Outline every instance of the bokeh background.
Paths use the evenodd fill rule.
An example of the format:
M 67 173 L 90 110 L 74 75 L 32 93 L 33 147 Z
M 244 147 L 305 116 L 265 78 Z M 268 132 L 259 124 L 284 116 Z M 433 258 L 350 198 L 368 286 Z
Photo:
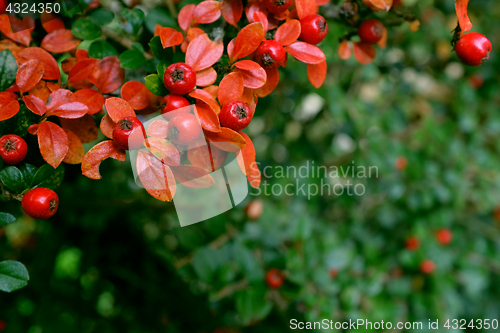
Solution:
M 496 0 L 472 0 L 468 8 L 476 31 L 488 35 L 494 47 L 491 59 L 478 68 L 468 68 L 459 63 L 450 45 L 451 31 L 457 24 L 453 0 L 403 0 L 402 11 L 416 15 L 421 21 L 420 31 L 412 32 L 407 22 L 392 21 L 386 50 L 379 49 L 375 63 L 363 67 L 353 58 L 347 61 L 338 59 L 338 39 L 350 30 L 329 18 L 330 35 L 321 45 L 327 57 L 329 69 L 325 84 L 317 90 L 308 83 L 305 65 L 290 58 L 286 69 L 280 69 L 281 83 L 273 95 L 260 99 L 255 118 L 246 131 L 254 141 L 260 166 L 301 166 L 313 163 L 317 166 L 377 166 L 378 178 L 343 177 L 327 180 L 332 184 L 363 184 L 364 195 L 252 195 L 235 209 L 201 223 L 181 229 L 172 204 L 159 203 L 133 182 L 130 164 L 106 160 L 100 168 L 104 180 L 94 181 L 82 176 L 79 168 L 67 165 L 65 180 L 59 191 L 60 211 L 50 220 L 37 221 L 22 215 L 20 205 L 1 201 L 2 210 L 21 216 L 19 220 L 0 231 L 0 258 L 20 260 L 27 266 L 31 279 L 27 287 L 11 294 L 0 293 L 0 320 L 6 333 L 118 332 L 137 333 L 170 332 L 282 332 L 289 329 L 289 320 L 312 321 L 326 318 L 337 321 L 361 318 L 373 321 L 419 321 L 455 319 L 500 319 L 500 219 L 494 216 L 500 201 L 500 95 L 498 47 L 500 40 L 500 6 Z M 146 12 L 146 23 L 138 35 L 138 42 L 147 42 L 152 36 L 153 23 L 175 24 L 164 3 L 102 1 L 103 5 L 115 11 L 128 5 L 137 5 Z M 265 284 L 265 272 L 272 267 L 283 271 L 287 279 L 281 288 L 273 291 Z M 321 178 L 262 178 L 269 184 L 321 184 Z M 244 208 L 253 199 L 262 204 L 262 216 L 251 221 Z M 434 234 L 441 228 L 450 229 L 454 236 L 450 246 L 439 245 Z M 418 269 L 423 260 L 433 260 L 437 269 L 431 274 L 424 274 Z M 411 251 L 404 244 L 411 235 L 421 240 L 419 249 Z M 333 1 L 321 10 L 328 18 L 340 1 Z M 128 79 L 140 79 L 140 72 L 128 71 Z M 384 12 L 376 15 L 383 20 L 391 19 Z M 119 51 L 124 47 L 108 40 Z

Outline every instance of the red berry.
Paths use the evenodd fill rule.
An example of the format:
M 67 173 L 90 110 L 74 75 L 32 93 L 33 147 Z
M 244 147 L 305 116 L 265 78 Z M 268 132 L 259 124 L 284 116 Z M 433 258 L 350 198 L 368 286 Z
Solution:
M 244 209 L 247 216 L 249 220 L 254 221 L 258 220 L 261 216 L 263 212 L 264 207 L 264 203 L 261 199 L 257 199 L 249 202 Z
M 359 37 L 362 42 L 371 44 L 375 44 L 380 41 L 383 35 L 384 29 L 383 24 L 379 21 L 375 19 L 370 19 L 365 21 L 359 26 L 358 33 Z
M 452 232 L 448 229 L 443 228 L 438 230 L 435 235 L 437 240 L 441 245 L 445 246 L 450 244 L 453 238 L 453 236 Z
M 417 237 L 413 236 L 410 236 L 406 241 L 406 248 L 411 251 L 413 251 L 419 248 L 420 246 L 420 241 Z
M 292 2 L 291 0 L 264 0 L 265 5 L 268 11 L 274 14 L 280 14 L 286 11 L 290 6 Z
M 181 113 L 190 113 L 191 109 L 187 108 L 191 105 L 187 99 L 182 96 L 172 94 L 164 97 L 161 106 L 162 110 L 161 111 L 162 116 L 167 120 L 169 120 L 173 117 Z M 179 109 L 183 109 L 176 112 L 171 112 Z
M 492 45 L 488 38 L 481 34 L 476 32 L 472 32 L 464 35 L 457 43 L 455 47 L 455 50 L 460 60 L 465 64 L 471 66 L 477 66 L 481 65 L 484 60 L 487 60 L 492 49 Z
M 23 196 L 22 201 L 22 206 L 25 212 L 30 216 L 36 219 L 47 219 L 53 216 L 57 211 L 58 206 L 59 202 L 59 198 L 55 192 L 49 189 L 45 188 L 36 188 L 29 191 Z
M 276 68 L 282 65 L 286 59 L 286 53 L 282 45 L 276 41 L 272 40 L 268 40 L 260 44 L 260 45 L 255 52 L 254 56 L 254 60 L 258 62 L 263 68 L 267 69 Z
M 284 277 L 281 271 L 275 268 L 271 268 L 266 274 L 265 279 L 268 286 L 274 289 L 280 288 L 283 285 L 284 281 Z
M 331 279 L 333 279 L 337 277 L 338 275 L 338 270 L 334 268 L 330 268 L 329 271 L 329 275 Z
M 145 130 L 143 125 L 140 120 L 135 117 L 127 117 L 120 120 L 116 125 L 113 132 L 113 140 L 117 146 L 123 149 L 128 150 L 134 150 L 139 148 L 142 146 L 145 136 Z
M 188 65 L 184 63 L 175 63 L 167 67 L 164 76 L 164 82 L 167 89 L 173 94 L 184 95 L 190 92 L 195 88 L 196 84 L 196 74 L 192 68 Z
M 430 274 L 434 272 L 436 267 L 435 263 L 431 260 L 425 260 L 421 262 L 420 267 L 421 272 L 425 273 L 426 274 Z
M 407 159 L 403 156 L 401 156 L 396 159 L 395 164 L 396 169 L 400 171 L 405 170 L 408 164 L 408 163 Z
M 4 161 L 8 165 L 12 165 L 17 164 L 24 160 L 27 154 L 27 145 L 25 141 L 20 137 L 16 135 L 10 134 L 12 135 L 5 135 L 0 138 L 0 155 Z
M 300 39 L 305 42 L 312 44 L 317 44 L 324 40 L 328 32 L 328 26 L 323 16 L 317 14 L 313 14 L 305 17 L 300 20 L 301 32 Z
M 196 116 L 192 114 L 181 114 L 174 117 L 169 121 L 168 128 L 168 136 L 171 141 L 176 144 L 182 145 L 186 145 L 190 143 L 195 141 L 200 135 L 203 132 Z
M 251 109 L 247 104 L 240 101 L 233 101 L 225 104 L 221 111 L 219 115 L 220 122 L 223 127 L 227 127 L 237 131 L 241 130 L 247 127 L 250 123 L 253 117 L 254 113 Z

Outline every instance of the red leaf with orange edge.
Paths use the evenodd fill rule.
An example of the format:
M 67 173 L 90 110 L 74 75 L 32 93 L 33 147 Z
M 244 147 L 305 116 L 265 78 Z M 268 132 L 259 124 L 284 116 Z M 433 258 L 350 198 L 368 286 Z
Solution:
M 44 29 L 47 33 L 50 33 L 57 30 L 65 29 L 65 27 L 64 23 L 58 16 L 53 13 L 50 13 L 45 12 L 41 13 L 40 18 L 42 25 Z
M 77 49 L 75 55 L 75 56 L 78 61 L 89 58 L 89 54 L 87 50 L 83 49 Z
M 296 42 L 289 45 L 284 48 L 286 52 L 293 56 L 298 60 L 310 64 L 318 64 L 326 59 L 324 54 L 321 49 L 314 45 L 304 42 Z
M 346 41 L 343 41 L 340 45 L 338 51 L 339 57 L 344 60 L 346 60 L 350 58 L 352 54 L 352 50 L 351 47 L 350 42 Z
M 74 49 L 79 45 L 80 45 L 81 41 L 74 36 L 71 32 L 71 30 L 61 29 L 62 30 L 57 30 L 50 33 L 42 40 L 41 47 L 48 51 L 52 53 L 61 53 L 68 52 Z
M 320 88 L 323 83 L 326 77 L 327 71 L 327 65 L 326 61 L 321 62 L 323 63 L 315 64 L 308 64 L 307 67 L 307 71 L 308 77 L 311 83 L 315 88 Z
M 202 101 L 206 103 L 214 110 L 216 114 L 220 114 L 220 107 L 214 97 L 207 92 L 203 90 L 199 89 L 196 89 L 189 93 L 189 96 Z
M 168 122 L 160 119 L 161 120 L 156 120 L 151 123 L 146 130 L 147 137 L 148 136 L 153 137 L 166 138 L 168 135 Z
M 108 158 L 112 158 L 116 160 L 122 161 L 126 161 L 126 154 L 125 150 L 121 149 L 111 140 L 107 140 L 97 144 L 88 151 L 85 155 L 83 159 L 81 167 L 82 171 L 82 174 L 91 179 L 100 179 L 102 178 L 99 172 L 99 167 L 101 162 Z
M 93 141 L 98 138 L 98 130 L 94 119 L 90 115 L 86 115 L 77 119 L 60 119 L 61 124 L 62 128 L 72 131 L 79 138 L 82 143 L 88 143 Z
M 196 72 L 196 76 L 197 78 L 196 82 L 196 86 L 203 87 L 211 85 L 217 80 L 217 73 L 213 68 L 212 66 L 201 71 Z
M 216 133 L 205 131 L 204 132 L 206 138 L 211 144 L 224 151 L 231 152 L 237 152 L 242 149 L 246 146 L 246 142 L 244 138 L 240 134 L 229 128 L 221 127 L 221 131 Z
M 249 182 L 252 187 L 257 188 L 260 186 L 261 179 L 261 175 L 260 171 L 256 162 L 256 154 L 254 146 L 251 140 L 244 132 L 240 131 L 239 133 L 245 140 L 247 144 L 237 155 L 237 160 L 241 170 L 246 175 Z
M 137 157 L 136 166 L 138 176 L 142 184 L 148 193 L 155 198 L 163 202 L 172 201 L 176 191 L 176 181 L 173 173 L 170 167 L 164 164 L 152 154 L 144 150 L 140 150 Z
M 142 83 L 138 81 L 129 81 L 122 86 L 121 93 L 122 98 L 129 103 L 131 107 L 135 110 L 141 110 L 147 108 L 150 104 L 150 93 L 146 86 Z
M 28 47 L 30 44 L 32 39 L 31 34 L 33 30 L 34 26 L 34 22 L 32 18 L 27 15 L 22 21 L 16 17 L 6 14 L 2 14 L 0 17 L 0 31 L 8 38 L 18 43 Z
M 236 72 L 232 72 L 225 76 L 221 81 L 219 85 L 218 96 L 218 100 L 222 106 L 228 102 L 234 101 L 238 101 L 243 92 L 244 88 L 244 82 L 243 77 L 240 73 Z
M 45 80 L 58 80 L 61 76 L 59 66 L 57 62 L 52 55 L 43 49 L 38 47 L 30 47 L 25 49 L 18 53 L 17 60 L 22 64 L 28 60 L 35 59 L 40 61 L 43 65 L 44 69 L 44 73 L 42 78 Z
M 64 129 L 68 139 L 68 145 L 69 149 L 63 161 L 64 162 L 70 164 L 80 164 L 83 160 L 84 154 L 85 156 L 85 151 L 82 143 L 76 134 L 69 130 Z
M 37 135 L 39 126 L 39 124 L 32 124 L 34 125 L 30 125 L 28 129 L 28 133 L 30 133 L 32 135 Z
M 7 98 L 11 98 L 16 100 L 20 97 L 15 93 L 10 91 L 3 91 L 5 92 L 0 92 L 0 97 Z
M 68 138 L 65 132 L 62 128 L 55 124 L 49 121 L 45 121 L 40 124 L 37 132 L 39 145 L 41 154 L 44 160 L 50 165 L 56 169 L 65 157 L 69 149 L 68 142 Z
M 462 34 L 472 29 L 473 26 L 471 22 L 467 12 L 467 8 L 469 1 L 470 0 L 455 0 L 455 7 L 457 16 L 461 30 L 461 34 Z
M 160 31 L 159 35 L 162 43 L 163 48 L 179 45 L 183 42 L 184 39 L 183 34 L 172 28 L 168 27 L 163 27 Z
M 265 70 L 257 63 L 253 61 L 247 60 L 243 60 L 233 64 L 237 69 L 234 71 L 240 73 L 243 79 L 245 87 L 253 89 L 257 89 L 263 86 L 267 79 L 267 75 Z
M 31 95 L 35 96 L 39 98 L 45 103 L 47 103 L 47 101 L 51 93 L 50 89 L 48 87 L 46 82 L 42 80 L 35 87 L 29 91 L 29 95 Z
M 80 82 L 84 80 L 88 79 L 93 72 L 99 60 L 97 59 L 87 58 L 89 59 L 83 59 L 79 61 L 73 66 L 68 75 L 68 83 L 72 84 L 73 83 Z
M 221 15 L 220 2 L 211 0 L 206 0 L 199 3 L 196 7 L 193 13 L 193 20 L 195 24 L 207 24 L 215 22 Z
M 221 11 L 222 15 L 226 21 L 230 24 L 234 26 L 238 23 L 242 16 L 243 11 L 243 7 L 242 0 L 222 0 L 221 5 Z
M 27 108 L 34 113 L 40 116 L 44 115 L 46 111 L 46 106 L 43 100 L 34 95 L 26 95 L 28 96 L 24 96 L 24 101 Z
M 150 137 L 145 140 L 145 145 L 149 152 L 159 159 L 163 163 L 170 166 L 176 166 L 180 165 L 181 159 L 180 153 L 174 144 L 164 138 L 153 136 L 155 137 Z
M 113 132 L 116 125 L 116 123 L 108 116 L 110 115 L 105 115 L 101 120 L 100 125 L 100 129 L 103 134 L 107 137 L 111 139 L 113 139 Z
M 209 105 L 202 101 L 198 101 L 196 105 L 196 112 L 200 121 L 202 128 L 208 131 L 213 132 L 220 132 L 221 130 L 219 119 L 217 115 L 213 109 Z
M 318 9 L 315 0 L 295 0 L 295 4 L 297 12 L 299 19 L 302 19 L 307 16 L 312 15 L 317 13 Z
M 244 27 L 238 34 L 234 42 L 234 46 L 232 50 L 230 58 L 231 62 L 249 55 L 257 49 L 261 42 L 265 40 L 266 34 L 263 25 L 259 22 L 255 22 Z
M 60 106 L 64 104 L 66 104 L 70 102 L 70 98 L 72 94 L 72 92 L 66 89 L 59 89 L 59 90 L 52 92 L 50 95 L 46 106 L 48 114 L 49 113 L 53 111 Z
M 207 34 L 203 34 L 191 41 L 187 49 L 186 54 L 186 64 L 192 67 L 194 71 L 200 71 L 209 67 L 216 63 L 221 57 L 224 50 L 224 46 L 221 42 L 217 42 L 211 41 Z
M 99 113 L 102 109 L 104 102 L 104 98 L 102 94 L 95 90 L 91 89 L 83 89 L 75 92 L 70 98 L 70 102 L 79 102 L 87 106 L 89 115 L 93 115 Z
M 204 169 L 197 166 L 191 165 L 179 165 L 181 166 L 171 167 L 173 173 L 178 183 L 190 188 L 198 189 L 212 187 L 215 183 L 215 181 L 208 171 Z
M 118 122 L 122 119 L 126 117 L 137 117 L 133 109 L 128 102 L 123 99 L 115 97 L 112 97 L 105 100 L 105 105 L 107 112 L 110 117 L 114 122 Z
M 267 15 L 260 11 L 256 11 L 254 14 L 254 22 L 258 22 L 262 23 L 264 31 L 268 31 L 269 25 Z
M 188 159 L 191 164 L 201 168 L 205 170 L 210 173 L 214 171 L 219 169 L 227 159 L 228 153 L 219 149 L 214 146 L 207 143 L 204 138 L 200 138 L 199 140 L 189 145 L 187 152 Z
M 0 121 L 6 120 L 11 118 L 15 116 L 19 111 L 20 109 L 20 105 L 18 101 L 10 96 L 10 93 L 6 92 L 2 92 L 1 94 L 0 92 Z
M 75 119 L 80 118 L 87 114 L 89 110 L 87 106 L 79 102 L 71 102 L 69 103 L 63 104 L 57 107 L 50 112 L 48 112 L 48 115 L 68 119 Z
M 331 1 L 329 0 L 315 0 L 317 6 L 322 6 L 327 4 Z
M 125 74 L 125 70 L 120 67 L 120 62 L 118 57 L 114 56 L 108 56 L 98 61 L 93 72 L 89 78 L 92 83 L 104 94 L 112 93 L 118 89 L 122 84 L 124 80 Z
M 286 22 L 280 26 L 277 30 L 275 34 L 275 40 L 279 43 L 284 46 L 291 44 L 298 40 L 300 36 L 301 32 L 301 28 L 300 21 L 296 20 L 297 19 L 293 19 Z
M 270 69 L 266 69 L 266 73 L 267 77 L 266 83 L 261 87 L 259 89 L 255 90 L 256 95 L 260 97 L 264 97 L 268 95 L 273 91 L 274 91 L 277 86 L 279 83 L 279 72 L 277 68 L 274 68 Z
M 23 92 L 27 92 L 35 87 L 40 81 L 44 73 L 44 66 L 38 59 L 32 59 L 27 61 L 20 65 L 16 75 L 16 83 L 19 89 Z
M 14 42 L 8 39 L 2 39 L 4 40 L 0 40 L 0 51 L 2 51 L 6 49 L 10 50 L 12 54 L 16 57 L 18 53 L 24 49 L 24 47 L 22 46 L 20 46 Z
M 178 21 L 179 25 L 183 31 L 187 31 L 190 27 L 192 23 L 193 19 L 193 15 L 196 8 L 196 5 L 192 4 L 188 4 L 183 7 L 180 11 L 178 15 Z
M 370 64 L 375 59 L 376 55 L 376 51 L 373 45 L 372 44 L 355 42 L 353 45 L 354 55 L 357 60 L 362 64 Z

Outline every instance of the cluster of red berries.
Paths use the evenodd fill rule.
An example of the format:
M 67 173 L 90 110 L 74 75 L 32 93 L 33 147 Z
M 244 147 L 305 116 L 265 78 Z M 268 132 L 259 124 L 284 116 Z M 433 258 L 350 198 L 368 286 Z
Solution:
M 475 32 L 471 32 L 463 35 L 458 41 L 455 46 L 455 50 L 460 60 L 465 64 L 471 66 L 477 66 L 481 65 L 484 61 L 488 59 L 493 46 L 487 37 L 479 33 Z
M 25 212 L 30 216 L 37 219 L 47 219 L 53 216 L 57 211 L 59 200 L 57 195 L 53 190 L 45 188 L 35 188 L 23 194 L 22 201 L 22 206 Z M 28 147 L 25 141 L 17 135 L 9 134 L 10 135 L 5 135 L 0 138 L 0 155 L 5 163 L 8 165 L 14 165 L 18 164 L 24 160 L 27 154 Z
M 450 244 L 453 238 L 453 234 L 450 230 L 445 228 L 441 228 L 436 231 L 435 237 L 439 244 L 446 246 Z M 423 273 L 428 274 L 432 273 L 435 269 L 435 263 L 431 260 L 423 260 L 420 265 L 420 269 Z M 410 236 L 406 241 L 406 248 L 411 251 L 417 250 L 420 246 L 420 240 L 415 236 Z

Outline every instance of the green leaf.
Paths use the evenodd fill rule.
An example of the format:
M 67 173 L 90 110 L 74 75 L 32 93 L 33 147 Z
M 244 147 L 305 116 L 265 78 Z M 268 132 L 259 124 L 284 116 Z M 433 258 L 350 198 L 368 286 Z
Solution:
M 29 126 L 34 123 L 39 123 L 41 117 L 37 115 L 32 112 L 23 104 L 21 104 L 19 113 L 13 117 L 4 121 L 0 121 L 0 133 L 4 133 L 15 134 L 19 136 L 23 137 L 27 135 Z
M 122 68 L 129 69 L 138 69 L 144 65 L 146 61 L 144 54 L 142 52 L 135 50 L 128 50 L 124 52 L 123 52 L 120 57 L 120 63 Z
M 88 19 L 80 19 L 73 23 L 72 28 L 72 34 L 78 38 L 85 40 L 93 40 L 98 38 L 102 35 L 102 31 L 100 26 L 94 23 Z
M 218 251 L 211 248 L 203 248 L 197 251 L 196 251 L 193 257 L 193 267 L 197 274 L 202 280 L 206 282 L 210 282 L 215 272 L 219 265 L 219 263 L 217 259 L 219 254 Z
M 16 222 L 16 218 L 12 215 L 8 213 L 0 212 L 0 227 L 2 227 L 14 222 L 15 220 Z
M 135 50 L 139 51 L 143 53 L 145 52 L 145 50 L 142 44 L 137 42 L 132 45 L 132 49 Z
M 10 260 L 6 261 L 0 262 L 0 290 L 7 292 L 11 292 L 22 288 L 26 286 L 29 279 L 29 275 L 27 270 L 25 266 L 19 262 Z
M 262 287 L 260 288 L 254 288 L 246 290 L 237 294 L 236 297 L 236 309 L 242 320 L 245 324 L 249 324 L 250 322 L 262 319 L 267 316 L 270 312 L 272 308 L 272 304 L 266 300 L 266 289 Z
M 65 170 L 62 164 L 56 169 L 49 165 L 50 164 L 46 164 L 40 167 L 34 176 L 32 183 L 32 187 L 41 187 L 48 188 L 54 190 L 61 185 L 64 178 Z
M 142 25 L 145 18 L 145 15 L 143 11 L 137 8 L 133 9 L 124 8 L 120 12 L 120 14 L 124 20 L 124 23 L 122 20 L 120 23 L 124 31 L 130 34 L 137 34 Z
M 154 55 L 158 60 L 163 61 L 167 61 L 172 62 L 173 56 L 174 58 L 173 48 L 170 48 L 164 49 L 162 45 L 161 40 L 159 36 L 156 36 L 151 39 L 149 45 Z
M 37 171 L 37 168 L 30 164 L 26 163 L 19 166 L 19 169 L 22 173 L 25 181 L 28 186 L 30 186 Z
M 101 59 L 108 56 L 118 56 L 118 52 L 114 46 L 107 42 L 98 40 L 99 41 L 95 41 L 90 45 L 89 50 L 89 57 L 92 58 L 96 58 Z
M 167 67 L 171 64 L 165 61 L 160 61 L 157 66 L 157 72 L 162 83 L 163 81 L 164 83 L 164 74 L 167 68 Z
M 18 168 L 13 166 L 10 166 L 0 171 L 0 179 L 5 186 L 16 193 L 20 193 L 24 191 L 27 186 L 24 179 L 22 172 Z
M 150 11 L 147 16 L 145 21 L 145 25 L 148 30 L 152 33 L 154 33 L 156 25 L 159 24 L 163 27 L 171 27 L 176 28 L 176 23 L 167 10 L 163 8 L 155 8 L 155 10 Z
M 65 16 L 72 17 L 76 15 L 82 14 L 86 9 L 88 7 L 88 3 L 85 2 L 87 1 L 79 0 L 64 0 L 66 1 L 62 1 L 62 12 Z
M 152 58 L 146 62 L 145 67 L 146 72 L 151 73 L 156 72 L 158 63 L 159 63 L 159 60 L 155 58 Z
M 146 84 L 147 87 L 150 92 L 159 96 L 164 96 L 168 94 L 168 91 L 159 77 L 158 74 L 152 74 L 148 76 L 147 76 L 145 80 Z
M 0 91 L 4 91 L 12 85 L 15 81 L 18 68 L 15 58 L 12 54 L 10 50 L 6 49 L 0 52 Z
M 98 9 L 90 14 L 90 19 L 96 23 L 96 24 L 101 25 L 101 26 L 106 25 L 112 22 L 114 18 L 114 13 L 108 10 L 104 9 Z

